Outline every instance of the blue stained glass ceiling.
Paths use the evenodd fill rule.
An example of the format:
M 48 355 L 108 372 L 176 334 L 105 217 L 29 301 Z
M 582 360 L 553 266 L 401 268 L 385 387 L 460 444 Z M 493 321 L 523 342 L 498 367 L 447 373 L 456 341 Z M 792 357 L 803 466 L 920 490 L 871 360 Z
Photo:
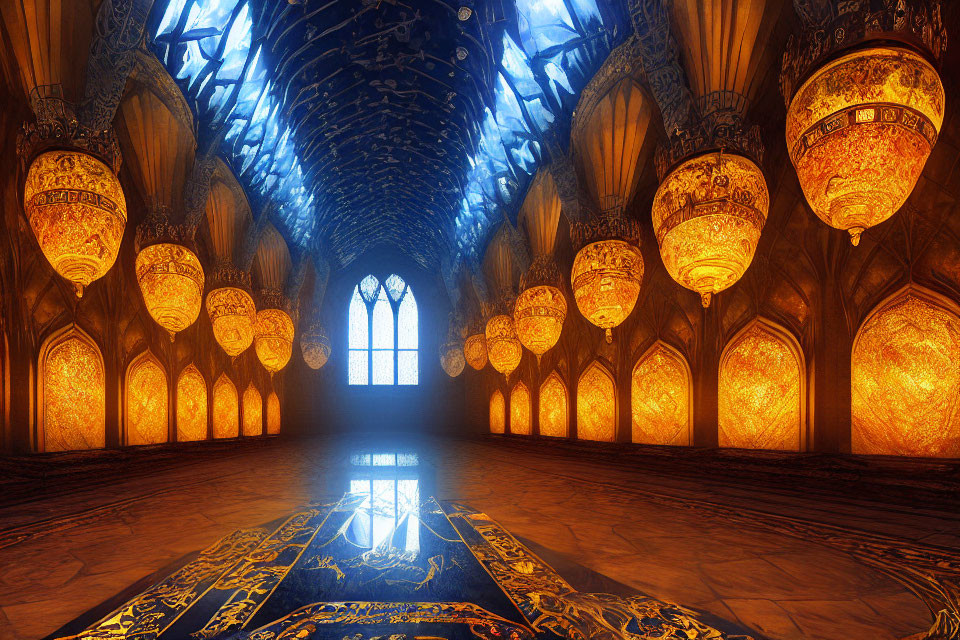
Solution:
M 311 250 L 321 246 L 342 265 L 380 244 L 398 247 L 429 268 L 442 258 L 478 252 L 502 215 L 515 216 L 519 199 L 536 169 L 567 144 L 570 117 L 579 93 L 624 32 L 625 6 L 608 0 L 436 0 L 399 2 L 304 0 L 158 0 L 151 16 L 151 48 L 180 86 L 197 117 L 200 148 L 218 150 L 237 174 L 256 213 L 265 211 L 292 244 Z

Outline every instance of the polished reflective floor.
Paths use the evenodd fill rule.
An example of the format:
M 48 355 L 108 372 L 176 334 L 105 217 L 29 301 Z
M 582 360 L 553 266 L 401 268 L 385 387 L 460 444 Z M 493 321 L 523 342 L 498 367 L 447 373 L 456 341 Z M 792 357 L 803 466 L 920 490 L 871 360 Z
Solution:
M 165 637 L 181 637 L 213 624 L 206 638 L 265 629 L 262 638 L 279 637 L 295 624 L 298 633 L 321 620 L 348 620 L 362 614 L 373 628 L 326 627 L 298 637 L 388 636 L 382 609 L 331 612 L 316 606 L 329 602 L 457 603 L 471 607 L 448 610 L 427 637 L 476 637 L 464 617 L 518 633 L 571 633 L 564 625 L 601 625 L 614 638 L 641 631 L 631 620 L 641 602 L 671 620 L 662 603 L 682 605 L 684 624 L 760 638 L 903 638 L 929 629 L 933 619 L 921 600 L 884 565 L 857 552 L 858 534 L 947 550 L 956 548 L 957 515 L 935 510 L 887 506 L 858 497 L 815 495 L 642 469 L 540 443 L 432 440 L 390 442 L 360 438 L 268 443 L 154 468 L 137 462 L 138 472 L 114 479 L 76 480 L 71 487 L 45 487 L 44 496 L 0 509 L 0 638 L 54 637 L 101 624 L 133 598 L 178 573 L 194 580 L 175 605 L 183 608 Z M 196 562 L 204 551 L 221 558 L 223 566 L 197 580 Z M 555 606 L 556 584 L 566 584 L 577 606 Z M 292 546 L 280 553 L 256 554 L 271 537 Z M 415 621 L 419 606 L 394 614 Z M 552 624 L 534 624 L 546 610 L 554 616 Z

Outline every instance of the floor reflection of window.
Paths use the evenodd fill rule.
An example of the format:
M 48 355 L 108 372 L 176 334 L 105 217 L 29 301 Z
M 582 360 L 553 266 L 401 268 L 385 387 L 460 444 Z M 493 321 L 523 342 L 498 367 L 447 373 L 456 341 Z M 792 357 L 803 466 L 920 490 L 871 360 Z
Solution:
M 348 529 L 349 539 L 359 546 L 372 549 L 383 545 L 400 549 L 405 552 L 418 553 L 420 548 L 419 537 L 419 494 L 418 459 L 416 454 L 402 453 L 364 453 L 351 456 L 352 469 L 349 492 L 363 496 L 364 500 L 357 509 Z

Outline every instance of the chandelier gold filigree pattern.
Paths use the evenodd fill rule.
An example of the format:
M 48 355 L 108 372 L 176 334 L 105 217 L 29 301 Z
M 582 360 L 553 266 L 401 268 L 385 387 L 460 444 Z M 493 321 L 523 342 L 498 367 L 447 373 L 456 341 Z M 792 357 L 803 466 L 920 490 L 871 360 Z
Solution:
M 712 296 L 736 283 L 750 265 L 766 219 L 769 207 L 769 195 L 764 177 L 759 167 L 744 156 L 712 152 L 685 161 L 668 174 L 656 192 L 652 209 L 653 225 L 664 264 L 671 277 L 681 285 L 700 294 L 703 307 L 709 306 Z
M 253 298 L 247 291 L 237 287 L 222 287 L 210 291 L 206 298 L 206 309 L 211 321 L 214 337 L 223 350 L 231 357 L 236 357 L 250 346 L 254 340 L 256 317 L 257 312 Z
M 638 248 L 622 240 L 599 240 L 583 247 L 576 255 L 571 272 L 571 284 L 578 309 L 589 322 L 605 330 L 608 343 L 611 339 L 611 329 L 621 324 L 631 313 L 639 296 L 644 270 L 642 255 Z
M 75 334 L 69 334 L 50 348 L 43 363 L 42 374 L 43 385 L 42 396 L 43 410 L 44 452 L 96 449 L 105 447 L 105 370 L 99 351 L 88 341 Z
M 613 379 L 596 361 L 582 374 L 577 387 L 577 433 L 580 440 L 612 442 L 616 440 L 616 392 Z
M 518 382 L 513 389 L 511 393 L 510 404 L 510 431 L 513 434 L 524 435 L 531 435 L 532 431 L 531 412 L 531 398 L 529 390 L 523 382 Z
M 76 151 L 51 151 L 38 155 L 29 167 L 24 188 L 24 209 L 32 230 L 44 255 L 57 273 L 73 284 L 78 297 L 82 296 L 84 288 L 107 273 L 116 260 L 127 219 L 125 198 L 118 179 L 108 166 L 92 156 Z
M 295 332 L 293 322 L 289 315 L 285 311 L 278 309 L 265 309 L 257 312 L 254 346 L 258 358 L 266 370 L 272 375 L 283 369 L 290 360 L 292 353 L 292 346 Z
M 242 398 L 242 435 L 247 436 L 258 436 L 263 434 L 263 405 L 261 395 L 257 389 L 251 384 L 245 391 Z
M 503 394 L 497 389 L 491 396 L 489 410 L 489 425 L 491 433 L 502 434 L 505 432 L 505 402 Z
M 464 356 L 467 363 L 474 369 L 478 371 L 482 370 L 486 365 L 488 361 L 487 353 L 486 338 L 483 333 L 479 333 L 467 337 L 464 343 Z
M 943 304 L 911 290 L 884 304 L 864 322 L 854 342 L 852 361 L 852 451 L 859 454 L 942 457 L 960 457 L 960 371 L 960 318 Z
M 125 395 L 126 399 L 126 443 L 130 445 L 146 445 L 167 442 L 168 414 L 168 391 L 166 375 L 161 366 L 149 355 L 141 358 L 133 363 L 127 376 Z
M 556 287 L 547 285 L 538 285 L 526 289 L 518 296 L 514 311 L 514 318 L 516 333 L 522 345 L 535 354 L 538 359 L 558 342 L 567 313 L 567 304 L 562 291 Z
M 691 393 L 690 374 L 683 358 L 658 342 L 639 360 L 633 371 L 631 390 L 632 428 L 632 442 L 644 444 L 686 446 L 690 444 L 691 414 Z
M 191 365 L 181 372 L 177 385 L 176 396 L 177 442 L 204 440 L 207 438 L 207 390 L 204 378 L 195 366 Z
M 738 336 L 726 349 L 721 359 L 719 378 L 719 446 L 724 447 L 799 451 L 801 445 L 802 429 L 801 393 L 803 370 L 796 351 L 785 340 L 760 322 L 756 322 Z
M 565 385 L 556 373 L 552 373 L 541 386 L 539 402 L 539 431 L 541 436 L 566 437 L 568 429 L 568 420 L 567 391 Z
M 198 257 L 186 247 L 171 243 L 158 243 L 143 248 L 136 257 L 135 268 L 138 284 L 148 311 L 153 319 L 170 334 L 171 338 L 194 323 L 199 315 L 203 300 L 204 272 Z
M 213 394 L 213 426 L 214 438 L 234 438 L 239 436 L 239 400 L 236 388 L 232 381 L 224 374 L 219 378 L 214 386 Z
M 508 377 L 519 365 L 522 358 L 522 345 L 516 333 L 513 317 L 502 314 L 493 317 L 488 321 L 485 332 L 487 356 L 494 369 Z
M 313 322 L 301 335 L 300 341 L 302 356 L 306 364 L 313 370 L 319 370 L 325 365 L 329 358 L 331 351 L 331 344 L 322 325 L 318 322 Z
M 464 351 L 465 345 L 459 341 L 445 342 L 441 347 L 440 359 L 442 368 L 447 375 L 452 378 L 458 377 L 464 370 L 466 363 Z
M 807 200 L 816 215 L 830 226 L 848 231 L 856 246 L 863 231 L 889 218 L 902 206 L 913 189 L 936 141 L 943 121 L 945 105 L 944 89 L 937 71 L 925 58 L 909 50 L 892 47 L 872 47 L 846 54 L 822 66 L 801 86 L 790 102 L 786 123 L 786 140 L 789 153 Z
M 275 392 L 271 392 L 267 401 L 267 434 L 272 435 L 279 434 L 281 429 L 281 409 L 279 399 Z

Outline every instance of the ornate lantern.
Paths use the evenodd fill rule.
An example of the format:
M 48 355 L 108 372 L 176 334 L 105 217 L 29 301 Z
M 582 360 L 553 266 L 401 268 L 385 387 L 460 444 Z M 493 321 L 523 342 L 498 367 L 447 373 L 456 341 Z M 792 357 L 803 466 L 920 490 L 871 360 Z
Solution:
M 561 204 L 554 181 L 549 172 L 543 170 L 537 174 L 528 191 L 521 209 L 521 216 L 526 222 L 528 234 L 535 257 L 527 272 L 521 280 L 521 292 L 515 304 L 514 317 L 516 332 L 522 344 L 536 355 L 538 363 L 543 354 L 555 345 L 559 339 L 567 312 L 567 303 L 560 288 L 561 276 L 552 256 L 560 214 Z
M 258 311 L 255 326 L 255 333 L 254 346 L 258 358 L 271 377 L 286 366 L 292 355 L 292 348 L 295 330 L 293 321 L 288 313 L 279 307 L 285 306 L 282 295 L 276 291 L 266 291 L 262 293 L 267 308 Z
M 311 369 L 318 370 L 322 368 L 326 363 L 331 353 L 331 344 L 322 325 L 319 320 L 314 320 L 301 335 L 300 341 L 302 354 L 304 361 Z
M 938 61 L 946 45 L 946 34 L 940 19 L 939 1 L 918 0 L 910 3 L 891 3 L 884 9 L 859 8 L 848 10 L 827 26 L 815 25 L 799 41 L 792 38 L 785 53 L 780 86 L 787 104 L 786 137 L 788 151 L 808 203 L 819 218 L 834 228 L 847 230 L 855 247 L 863 231 L 891 217 L 903 205 L 916 183 L 938 137 L 944 116 L 945 96 L 940 77 L 931 60 Z M 897 41 L 912 47 L 884 44 Z
M 522 345 L 517 335 L 512 317 L 507 314 L 500 314 L 492 317 L 486 324 L 485 333 L 487 352 L 490 364 L 507 378 L 519 365 L 522 357 Z
M 106 274 L 115 262 L 127 219 L 126 205 L 123 192 L 115 174 L 105 163 L 81 151 L 58 150 L 41 153 L 31 162 L 24 188 L 24 206 L 28 220 L 43 253 L 57 273 L 73 284 L 79 298 L 90 283 Z
M 560 272 L 549 256 L 539 256 L 532 265 L 521 284 L 523 290 L 515 302 L 514 318 L 517 335 L 522 345 L 535 354 L 539 363 L 541 356 L 558 343 L 567 312 L 567 304 L 563 293 L 557 286 L 550 284 L 538 284 L 530 286 L 534 282 L 554 282 L 559 284 Z
M 214 280 L 217 286 L 206 295 L 206 307 L 211 323 L 214 336 L 217 342 L 230 357 L 234 358 L 244 351 L 253 343 L 257 311 L 252 297 L 249 292 L 249 275 L 229 264 L 222 264 L 216 270 Z
M 712 296 L 737 282 L 750 265 L 768 213 L 769 196 L 762 170 L 745 156 L 714 151 L 684 161 L 663 179 L 654 199 L 652 211 L 654 228 L 665 267 L 672 278 L 681 285 L 700 294 L 703 307 L 709 306 Z
M 459 313 L 453 312 L 450 316 L 446 339 L 440 348 L 440 359 L 441 365 L 446 374 L 452 378 L 455 378 L 463 372 L 466 362 L 464 352 L 464 343 L 458 328 L 462 323 Z
M 644 271 L 643 258 L 638 246 L 640 242 L 639 225 L 633 220 L 627 219 L 621 210 L 608 210 L 600 218 L 589 223 L 579 223 L 572 226 L 572 233 L 575 244 L 584 246 L 575 256 L 571 274 L 571 284 L 578 309 L 588 321 L 605 331 L 605 338 L 608 343 L 612 343 L 612 329 L 622 323 L 631 313 L 639 296 Z
M 463 349 L 464 357 L 467 363 L 474 369 L 478 371 L 482 370 L 486 365 L 488 361 L 486 338 L 485 333 L 474 333 L 465 339 Z
M 169 225 L 166 221 L 166 212 L 157 207 L 137 229 L 136 244 L 138 251 L 135 263 L 136 278 L 147 309 L 153 319 L 170 334 L 172 341 L 176 334 L 193 324 L 199 315 L 203 300 L 204 272 L 198 257 L 185 245 L 186 233 L 183 228 Z

